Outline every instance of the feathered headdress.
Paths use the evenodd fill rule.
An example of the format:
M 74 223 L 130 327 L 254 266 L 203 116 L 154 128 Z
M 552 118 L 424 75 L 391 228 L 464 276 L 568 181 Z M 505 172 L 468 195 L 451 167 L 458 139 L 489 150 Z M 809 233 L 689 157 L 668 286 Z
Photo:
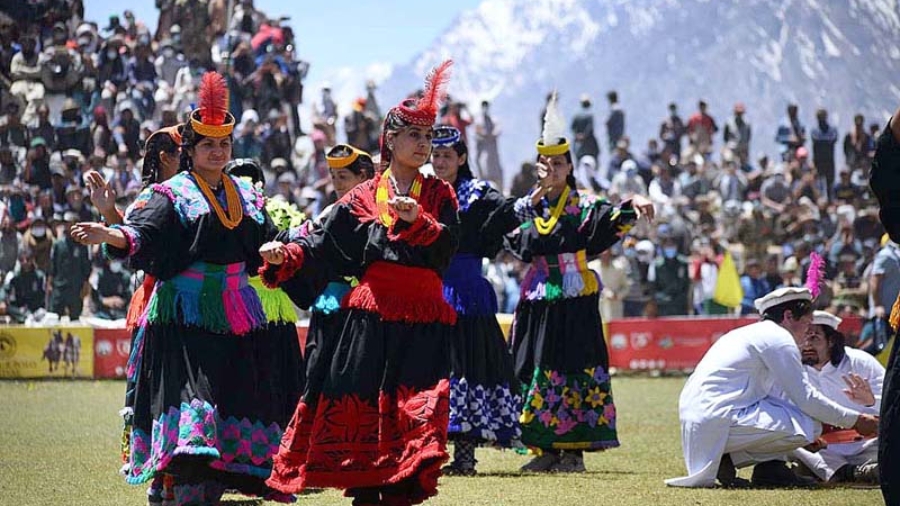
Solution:
M 541 137 L 536 144 L 536 148 L 541 155 L 550 156 L 554 156 L 563 154 L 569 151 L 569 143 L 565 136 L 565 121 L 558 107 L 557 93 L 554 91 L 547 105 L 544 117 L 543 128 Z
M 434 125 L 441 102 L 445 95 L 445 89 L 450 77 L 450 68 L 453 62 L 449 59 L 432 69 L 426 78 L 424 91 L 419 99 L 406 99 L 396 106 L 390 109 L 385 117 L 380 142 L 380 164 L 385 168 L 390 162 L 391 156 L 387 143 L 387 135 L 390 130 L 406 125 L 412 125 L 430 127 Z
M 822 286 L 825 282 L 825 275 L 824 271 L 825 263 L 823 258 L 817 252 L 812 252 L 810 255 L 810 264 L 807 273 L 806 288 L 811 292 L 813 299 L 816 299 L 820 294 Z
M 193 130 L 201 135 L 209 137 L 223 137 L 231 134 L 235 124 L 235 118 L 229 111 L 229 91 L 226 80 L 219 74 L 215 72 L 207 72 L 202 77 L 198 93 L 199 106 L 191 114 L 190 119 Z
M 450 77 L 450 68 L 454 62 L 448 59 L 432 69 L 426 78 L 424 90 L 420 98 L 416 99 L 407 99 L 390 110 L 388 115 L 394 115 L 406 123 L 421 126 L 432 126 L 435 122 L 440 103 L 444 99 L 446 86 Z

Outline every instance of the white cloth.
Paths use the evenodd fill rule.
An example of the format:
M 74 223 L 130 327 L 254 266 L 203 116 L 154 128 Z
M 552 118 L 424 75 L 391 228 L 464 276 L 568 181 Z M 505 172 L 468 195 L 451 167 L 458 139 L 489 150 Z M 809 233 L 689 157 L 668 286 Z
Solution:
M 811 383 L 826 396 L 842 406 L 852 409 L 857 409 L 866 414 L 878 415 L 880 409 L 885 369 L 874 357 L 864 351 L 847 347 L 842 361 L 835 367 L 829 362 L 820 370 L 807 366 L 807 372 Z M 845 465 L 860 465 L 877 461 L 877 438 L 854 442 L 833 444 L 815 454 L 801 448 L 795 451 L 792 456 L 802 462 L 822 480 L 830 480 L 834 473 Z M 871 406 L 861 406 L 852 401 L 844 392 L 847 387 L 843 378 L 851 373 L 858 374 L 869 383 L 875 398 L 875 404 Z
M 772 321 L 762 321 L 732 331 L 721 337 L 708 351 L 686 383 L 679 400 L 679 412 L 682 428 L 682 445 L 688 476 L 666 480 L 669 486 L 696 487 L 710 487 L 715 485 L 717 471 L 722 455 L 731 452 L 745 452 L 736 454 L 743 465 L 760 461 L 760 455 L 768 460 L 783 458 L 789 451 L 815 439 L 820 429 L 814 419 L 837 426 L 848 427 L 854 425 L 859 413 L 841 406 L 827 399 L 810 384 L 802 364 L 799 350 L 790 332 Z M 788 401 L 772 394 L 780 390 Z M 752 433 L 739 442 L 739 436 Z

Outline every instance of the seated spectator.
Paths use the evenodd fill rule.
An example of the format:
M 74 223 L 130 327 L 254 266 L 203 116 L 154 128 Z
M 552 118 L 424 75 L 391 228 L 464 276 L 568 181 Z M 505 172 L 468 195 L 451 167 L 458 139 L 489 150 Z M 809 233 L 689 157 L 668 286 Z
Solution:
M 39 137 L 43 138 L 47 144 L 49 150 L 54 151 L 57 145 L 56 138 L 56 132 L 55 128 L 50 121 L 50 112 L 48 107 L 42 104 L 37 109 L 37 121 L 35 126 L 31 128 L 29 134 L 32 139 Z
M 31 149 L 27 154 L 23 180 L 27 184 L 36 186 L 41 190 L 46 190 L 51 188 L 50 154 L 47 149 L 46 141 L 42 138 L 38 138 L 32 139 L 30 144 Z
M 760 190 L 761 194 L 761 201 L 768 214 L 773 215 L 777 215 L 784 212 L 787 204 L 789 203 L 791 195 L 789 183 L 785 178 L 784 168 L 780 163 L 772 167 L 772 168 L 769 176 L 762 185 Z
M 25 322 L 28 315 L 46 306 L 46 281 L 44 273 L 36 267 L 33 256 L 27 248 L 21 251 L 17 268 L 6 275 L 0 294 L 0 314 L 4 313 L 20 324 Z
M 881 392 L 886 370 L 874 357 L 863 351 L 846 346 L 844 335 L 838 331 L 841 319 L 823 311 L 816 311 L 806 336 L 806 341 L 801 350 L 802 361 L 806 368 L 810 383 L 827 398 L 845 408 L 875 416 L 879 414 L 881 403 Z M 853 429 L 841 429 L 828 425 L 823 425 L 821 439 L 827 445 L 815 453 L 802 448 L 794 451 L 793 456 L 801 462 L 820 480 L 833 483 L 844 482 L 861 482 L 875 484 L 879 482 L 877 457 L 878 437 L 865 437 Z
M 750 258 L 745 265 L 745 271 L 740 280 L 744 295 L 741 305 L 741 316 L 753 315 L 757 312 L 753 302 L 772 291 L 769 281 L 763 274 L 760 262 L 754 258 Z M 773 264 L 777 266 L 777 262 Z
M 0 145 L 0 185 L 10 185 L 17 181 L 20 175 L 20 167 L 14 157 L 10 146 Z
M 90 125 L 83 120 L 80 105 L 70 98 L 65 100 L 61 110 L 61 119 L 55 128 L 57 143 L 56 150 L 63 151 L 70 149 L 76 149 L 86 156 L 90 153 L 91 136 Z
M 852 182 L 849 167 L 843 167 L 839 172 L 839 180 L 834 184 L 833 191 L 833 196 L 837 204 L 846 204 L 855 205 L 862 197 L 862 189 Z
M 618 202 L 636 194 L 647 197 L 648 193 L 647 187 L 638 172 L 637 163 L 633 160 L 629 159 L 622 162 L 622 170 L 613 177 L 611 183 L 609 191 L 609 198 L 614 202 Z
M 126 318 L 128 306 L 131 295 L 130 273 L 126 270 L 122 261 L 118 259 L 113 259 L 104 262 L 97 276 L 91 295 L 94 315 L 99 318 L 113 320 Z
M 19 112 L 19 105 L 15 102 L 9 102 L 6 107 L 6 114 L 0 120 L 0 145 L 6 145 L 18 148 L 27 148 L 29 141 L 29 132 L 26 126 L 22 124 Z

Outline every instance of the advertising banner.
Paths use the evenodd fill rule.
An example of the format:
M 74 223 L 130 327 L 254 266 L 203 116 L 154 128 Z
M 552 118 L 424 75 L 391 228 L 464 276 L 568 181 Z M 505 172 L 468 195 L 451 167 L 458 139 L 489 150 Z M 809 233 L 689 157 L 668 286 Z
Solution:
M 90 327 L 0 327 L 0 378 L 93 378 L 94 374 L 93 331 Z

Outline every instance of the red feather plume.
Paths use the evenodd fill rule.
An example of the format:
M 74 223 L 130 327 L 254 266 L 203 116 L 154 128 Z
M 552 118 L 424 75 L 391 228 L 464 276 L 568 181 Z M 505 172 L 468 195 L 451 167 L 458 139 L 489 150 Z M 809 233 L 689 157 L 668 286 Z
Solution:
M 229 92 L 226 80 L 221 75 L 216 72 L 206 72 L 202 77 L 198 93 L 198 105 L 203 123 L 210 125 L 221 125 L 225 123 L 227 113 L 229 106 Z
M 439 103 L 444 97 L 444 90 L 450 78 L 450 72 L 449 70 L 454 61 L 447 59 L 438 66 L 432 69 L 426 78 L 424 91 L 422 96 L 416 103 L 416 110 L 428 113 L 435 116 L 439 107 Z

